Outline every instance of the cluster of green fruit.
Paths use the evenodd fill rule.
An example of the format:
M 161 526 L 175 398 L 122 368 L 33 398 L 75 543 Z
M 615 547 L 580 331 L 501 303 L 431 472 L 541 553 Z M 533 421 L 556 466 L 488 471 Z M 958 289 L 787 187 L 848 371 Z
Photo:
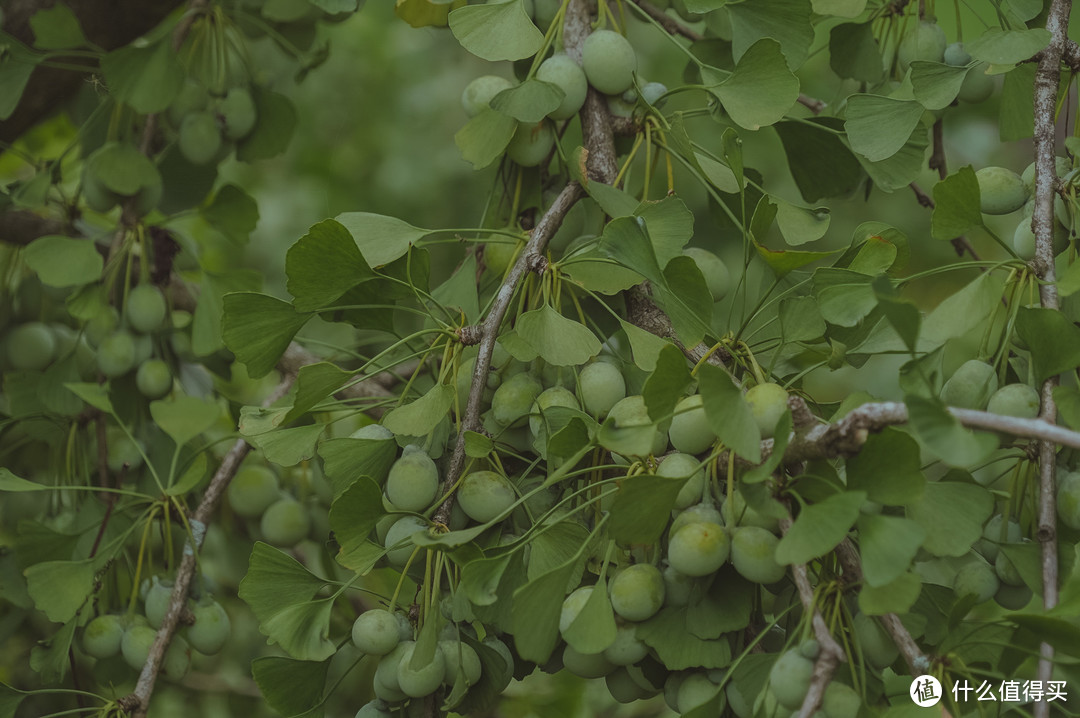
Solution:
M 956 98 L 970 104 L 978 104 L 989 98 L 993 93 L 995 85 L 992 77 L 985 73 L 990 68 L 986 62 L 975 62 L 969 53 L 965 50 L 962 42 L 948 44 L 944 30 L 932 19 L 922 19 L 901 38 L 896 53 L 897 66 L 901 73 L 906 73 L 913 62 L 919 61 L 945 64 L 954 67 L 968 67 Z
M 219 162 L 231 151 L 233 143 L 249 135 L 254 128 L 258 117 L 256 106 L 251 90 L 243 86 L 229 88 L 222 96 L 212 95 L 209 90 L 194 80 L 188 79 L 168 110 L 168 117 L 178 133 L 178 146 L 181 153 L 191 164 L 200 165 Z
M 555 141 L 555 130 L 551 121 L 569 120 L 577 114 L 584 104 L 589 86 L 607 95 L 609 108 L 615 114 L 626 117 L 631 116 L 639 97 L 652 106 L 668 91 L 661 83 L 639 81 L 640 91 L 635 83 L 637 67 L 636 53 L 627 39 L 618 32 L 602 29 L 591 33 L 583 44 L 581 63 L 564 53 L 557 52 L 543 60 L 536 70 L 534 79 L 555 87 L 561 96 L 558 106 L 548 112 L 547 117 L 539 122 L 519 122 L 506 148 L 507 157 L 522 167 L 536 167 L 550 157 Z M 511 91 L 517 86 L 507 78 L 495 75 L 485 75 L 476 78 L 467 85 L 462 94 L 462 105 L 468 117 L 473 118 L 492 106 L 492 102 L 502 93 Z
M 958 599 L 973 597 L 974 603 L 979 604 L 993 599 L 999 606 L 1009 610 L 1020 610 L 1026 606 L 1034 594 L 1026 584 L 1013 561 L 1001 547 L 1030 542 L 1022 534 L 1020 523 L 997 513 L 984 526 L 982 536 L 971 551 L 962 559 L 963 563 L 953 576 L 953 589 Z
M 283 488 L 277 474 L 266 465 L 248 461 L 240 469 L 230 483 L 227 492 L 227 500 L 234 513 L 251 522 L 249 529 L 254 536 L 276 546 L 291 548 L 310 536 L 325 538 L 327 522 L 327 508 L 331 499 L 329 487 L 321 476 L 309 477 L 314 488 L 314 496 L 309 501 L 302 501 L 292 492 Z
M 948 406 L 977 410 L 984 410 L 994 414 L 1030 419 L 1038 417 L 1040 406 L 1040 398 L 1038 392 L 1030 385 L 1018 383 L 1005 385 L 999 388 L 997 374 L 993 366 L 984 361 L 973 359 L 965 362 L 945 382 L 940 393 L 941 400 Z
M 141 671 L 146 662 L 157 633 L 164 620 L 172 595 L 172 583 L 156 576 L 142 585 L 140 593 L 143 601 L 143 614 L 102 614 L 89 621 L 83 630 L 81 645 L 83 652 L 97 661 L 93 670 L 97 679 L 107 686 L 113 676 L 119 683 L 130 681 L 130 670 Z M 221 605 L 207 595 L 196 601 L 189 599 L 187 607 L 194 621 L 180 633 L 174 636 L 164 656 L 162 665 L 164 675 L 175 681 L 181 680 L 187 673 L 191 664 L 193 651 L 206 656 L 217 654 L 229 639 L 231 627 L 229 616 Z

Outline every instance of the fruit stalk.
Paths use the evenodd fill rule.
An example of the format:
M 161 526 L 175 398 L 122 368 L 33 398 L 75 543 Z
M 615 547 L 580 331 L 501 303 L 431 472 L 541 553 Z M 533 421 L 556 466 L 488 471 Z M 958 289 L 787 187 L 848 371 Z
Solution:
M 1040 279 L 1040 301 L 1044 308 L 1059 310 L 1059 303 L 1055 279 L 1053 242 L 1054 226 L 1054 201 L 1058 183 L 1056 171 L 1055 133 L 1056 105 L 1062 60 L 1068 41 L 1067 31 L 1072 0 L 1053 0 L 1048 11 L 1046 26 L 1051 35 L 1051 41 L 1040 57 L 1034 83 L 1035 202 L 1032 223 L 1035 236 L 1035 257 L 1032 263 Z M 1043 609 L 1050 610 L 1056 606 L 1058 597 L 1058 582 L 1056 528 L 1055 445 L 1044 438 L 1039 445 L 1040 483 L 1039 511 L 1037 536 L 1042 548 Z M 1051 424 L 1057 419 L 1053 391 L 1058 377 L 1051 377 L 1043 383 L 1041 419 Z M 1040 659 L 1037 676 L 1045 681 L 1052 677 L 1053 648 L 1045 641 L 1040 647 Z M 1034 718 L 1044 718 L 1049 715 L 1049 703 L 1042 701 L 1034 704 Z

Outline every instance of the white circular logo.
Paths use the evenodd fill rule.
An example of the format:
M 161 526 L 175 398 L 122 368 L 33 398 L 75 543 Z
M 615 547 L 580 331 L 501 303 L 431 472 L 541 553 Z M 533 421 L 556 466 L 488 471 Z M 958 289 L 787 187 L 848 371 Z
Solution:
M 942 695 L 942 688 L 941 684 L 935 677 L 928 675 L 922 675 L 917 677 L 913 680 L 909 689 L 909 694 L 915 704 L 921 707 L 928 707 L 933 706 L 940 702 Z

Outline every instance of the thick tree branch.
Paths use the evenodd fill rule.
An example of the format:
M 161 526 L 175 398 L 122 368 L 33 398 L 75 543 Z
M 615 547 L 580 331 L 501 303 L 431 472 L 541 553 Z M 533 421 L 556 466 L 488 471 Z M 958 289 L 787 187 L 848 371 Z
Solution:
M 802 705 L 798 712 L 794 714 L 795 718 L 811 718 L 820 707 L 827 687 L 840 663 L 845 662 L 846 657 L 842 648 L 833 636 L 815 604 L 813 587 L 810 582 L 806 564 L 793 564 L 792 574 L 804 611 L 811 616 L 811 623 L 815 638 L 819 646 L 819 652 L 816 658 L 809 688 Z M 791 516 L 780 520 L 781 533 L 786 536 L 792 525 Z
M 1053 0 L 1048 11 L 1046 28 L 1051 35 L 1051 42 L 1044 50 L 1038 64 L 1034 84 L 1035 202 L 1032 223 L 1035 235 L 1035 256 L 1032 265 L 1040 278 L 1040 301 L 1044 308 L 1059 310 L 1059 303 L 1056 285 L 1053 246 L 1055 193 L 1057 188 L 1055 134 L 1056 107 L 1062 59 L 1069 43 L 1067 34 L 1072 0 Z M 1055 444 L 1044 437 L 1039 447 L 1040 483 L 1037 538 L 1042 548 L 1043 608 L 1052 610 L 1058 602 L 1058 569 L 1056 525 Z M 1052 392 L 1057 383 L 1057 377 L 1050 377 L 1042 385 L 1042 404 L 1040 418 L 1050 423 L 1056 421 L 1056 408 Z M 1037 678 L 1046 681 L 1052 677 L 1054 648 L 1047 643 L 1042 643 Z M 1037 718 L 1046 718 L 1050 712 L 1049 703 L 1041 701 L 1034 704 L 1033 715 Z
M 24 246 L 40 237 L 48 235 L 65 235 L 70 233 L 68 227 L 62 222 L 58 220 L 40 216 L 32 212 L 24 210 L 13 210 L 0 214 L 0 242 Z

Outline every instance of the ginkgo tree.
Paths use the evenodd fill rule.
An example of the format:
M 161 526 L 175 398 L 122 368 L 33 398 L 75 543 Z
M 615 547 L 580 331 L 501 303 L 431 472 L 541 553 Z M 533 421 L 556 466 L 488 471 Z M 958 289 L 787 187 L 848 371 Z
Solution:
M 463 88 L 461 129 L 444 139 L 493 184 L 476 227 L 434 228 L 363 205 L 313 224 L 283 256 L 287 298 L 270 293 L 235 259 L 259 220 L 259 201 L 218 172 L 227 160 L 256 165 L 289 148 L 299 116 L 290 97 L 261 83 L 253 44 L 275 47 L 303 80 L 330 55 L 320 27 L 365 11 L 357 0 L 191 0 L 106 12 L 104 3 L 25 1 L 4 6 L 0 38 L 0 204 L 2 436 L 0 716 L 185 714 L 379 717 L 494 714 L 511 684 L 540 672 L 602 680 L 611 700 L 692 717 L 1053 716 L 1080 713 L 1080 452 L 1080 279 L 1074 89 L 1080 49 L 1068 36 L 1069 0 L 1002 0 L 976 7 L 931 0 L 396 0 L 400 22 L 453 36 L 462 52 L 491 64 Z M 1033 138 L 1030 166 L 946 166 L 945 124 L 971 106 L 994 114 L 1002 143 Z M 824 247 L 835 205 L 858 195 L 920 213 L 921 233 L 910 236 L 864 207 L 850 239 Z M 888 355 L 900 357 L 899 402 L 828 386 L 831 375 Z M 250 674 L 251 687 L 207 708 L 207 675 Z M 680 63 L 680 84 L 649 78 L 650 52 Z M 757 137 L 777 147 L 796 192 L 782 191 Z M 344 346 L 311 339 L 308 326 L 337 324 Z M 63 104 L 68 129 L 46 142 L 41 129 Z M 944 278 L 951 289 L 935 307 L 919 294 Z M 828 104 L 802 90 L 817 83 L 839 88 Z

